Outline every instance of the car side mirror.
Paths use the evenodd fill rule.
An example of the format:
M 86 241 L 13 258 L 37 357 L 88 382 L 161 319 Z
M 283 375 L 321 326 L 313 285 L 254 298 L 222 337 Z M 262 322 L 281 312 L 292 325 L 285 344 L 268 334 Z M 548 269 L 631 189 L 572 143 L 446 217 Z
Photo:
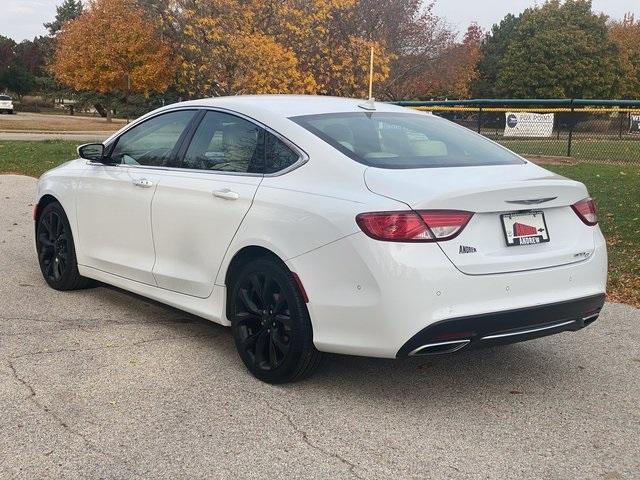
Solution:
M 82 158 L 88 160 L 92 162 L 105 163 L 104 153 L 105 149 L 103 144 L 99 143 L 90 143 L 82 145 L 77 148 L 78 155 Z

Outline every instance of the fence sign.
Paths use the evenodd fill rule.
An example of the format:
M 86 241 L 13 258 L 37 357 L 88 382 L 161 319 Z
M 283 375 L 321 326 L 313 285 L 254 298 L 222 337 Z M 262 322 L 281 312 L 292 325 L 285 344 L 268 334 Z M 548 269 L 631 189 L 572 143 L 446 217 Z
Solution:
M 554 117 L 553 113 L 542 114 L 526 112 L 505 112 L 506 118 L 505 124 L 504 137 L 551 137 L 553 133 Z
M 636 114 L 630 114 L 630 127 L 629 132 L 635 134 L 640 134 L 640 115 Z

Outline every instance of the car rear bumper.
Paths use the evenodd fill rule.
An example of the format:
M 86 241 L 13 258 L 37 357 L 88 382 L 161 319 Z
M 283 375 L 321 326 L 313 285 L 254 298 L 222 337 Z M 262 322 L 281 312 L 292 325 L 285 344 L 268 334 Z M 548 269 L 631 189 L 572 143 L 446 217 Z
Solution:
M 605 294 L 599 294 L 584 298 L 538 306 L 444 320 L 427 326 L 406 342 L 397 353 L 396 357 L 445 353 L 451 353 L 465 349 L 492 346 L 523 341 L 566 331 L 575 331 L 587 326 L 596 320 L 604 304 Z
M 595 249 L 589 258 L 566 265 L 519 272 L 481 275 L 468 275 L 457 270 L 436 244 L 412 244 L 375 241 L 361 233 L 357 233 L 287 261 L 288 267 L 299 275 L 309 298 L 308 306 L 314 331 L 314 343 L 320 351 L 389 358 L 407 354 L 418 346 L 413 340 L 429 341 L 430 327 L 437 325 L 453 325 L 462 318 L 468 323 L 462 331 L 471 332 L 473 346 L 512 341 L 516 338 L 486 339 L 479 343 L 480 338 L 517 329 L 525 330 L 576 319 L 590 310 L 601 307 L 606 289 L 607 265 L 606 246 L 600 230 L 594 229 Z M 578 321 L 536 332 L 522 333 L 520 340 L 580 326 Z M 563 313 L 563 307 L 554 313 L 553 305 L 574 304 L 578 305 L 571 315 Z M 594 305 L 582 305 L 582 299 L 596 298 Z M 518 319 L 517 311 L 530 312 Z M 536 313 L 545 315 L 538 321 L 535 317 Z

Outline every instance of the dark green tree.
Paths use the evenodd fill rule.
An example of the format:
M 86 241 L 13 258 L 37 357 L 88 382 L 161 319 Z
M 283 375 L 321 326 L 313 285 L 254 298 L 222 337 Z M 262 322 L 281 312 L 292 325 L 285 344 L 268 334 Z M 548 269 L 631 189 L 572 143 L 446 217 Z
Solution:
M 481 62 L 480 80 L 476 85 L 476 93 L 483 96 L 494 96 L 504 98 L 611 98 L 617 94 L 619 87 L 619 62 L 617 48 L 608 35 L 607 16 L 592 13 L 591 0 L 550 0 L 541 6 L 527 9 L 519 17 L 507 18 L 495 28 L 483 45 L 483 52 L 488 57 Z
M 36 86 L 36 78 L 27 69 L 20 65 L 13 63 L 3 71 L 0 83 L 10 91 L 17 95 L 20 100 L 23 96 L 33 91 Z
M 44 27 L 48 29 L 51 36 L 55 36 L 62 28 L 65 23 L 79 16 L 83 12 L 84 6 L 81 0 L 65 0 L 62 4 L 56 7 L 56 14 L 55 18 L 52 22 L 44 23 Z
M 501 69 L 500 64 L 506 53 L 507 48 L 516 28 L 521 21 L 522 14 L 517 17 L 511 14 L 507 14 L 499 24 L 494 24 L 490 33 L 482 40 L 480 50 L 480 59 L 477 66 L 477 79 L 473 82 L 471 90 L 473 97 L 480 98 L 490 98 L 496 96 L 495 86 L 498 75 Z
M 15 61 L 15 48 L 16 44 L 15 41 L 10 38 L 0 35 L 0 93 L 3 93 L 8 87 L 5 82 L 7 68 Z
M 25 68 L 30 73 L 35 76 L 42 76 L 46 75 L 46 68 L 47 58 L 52 49 L 50 44 L 53 40 L 49 37 L 35 37 L 33 41 L 29 40 L 25 40 L 16 45 L 15 50 L 15 63 Z
M 10 38 L 0 35 L 0 73 L 14 60 L 15 56 L 15 48 L 16 44 L 14 40 Z
M 52 60 L 56 46 L 56 36 L 62 29 L 64 24 L 80 16 L 84 11 L 84 5 L 82 0 L 64 0 L 61 4 L 56 7 L 56 15 L 53 21 L 43 24 L 49 30 L 49 36 L 35 38 L 33 42 L 35 48 L 28 53 L 27 57 L 33 60 L 36 55 L 40 55 L 43 60 L 41 68 L 38 72 L 31 72 L 37 75 L 36 84 L 38 92 L 44 97 L 50 100 L 74 98 L 75 94 L 72 90 L 59 84 L 49 71 L 49 66 Z M 29 63 L 25 62 L 28 68 Z

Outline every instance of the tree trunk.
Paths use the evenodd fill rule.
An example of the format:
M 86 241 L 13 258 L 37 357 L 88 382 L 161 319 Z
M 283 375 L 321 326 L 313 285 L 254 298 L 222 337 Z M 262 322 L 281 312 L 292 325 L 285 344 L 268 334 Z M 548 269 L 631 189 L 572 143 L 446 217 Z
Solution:
M 101 117 L 106 117 L 107 115 L 107 111 L 100 103 L 96 103 L 95 102 L 94 107 L 98 113 Z
M 112 99 L 110 94 L 107 94 L 106 97 L 106 107 L 105 105 L 106 111 L 106 120 L 107 124 L 112 122 L 113 112 L 112 103 Z

